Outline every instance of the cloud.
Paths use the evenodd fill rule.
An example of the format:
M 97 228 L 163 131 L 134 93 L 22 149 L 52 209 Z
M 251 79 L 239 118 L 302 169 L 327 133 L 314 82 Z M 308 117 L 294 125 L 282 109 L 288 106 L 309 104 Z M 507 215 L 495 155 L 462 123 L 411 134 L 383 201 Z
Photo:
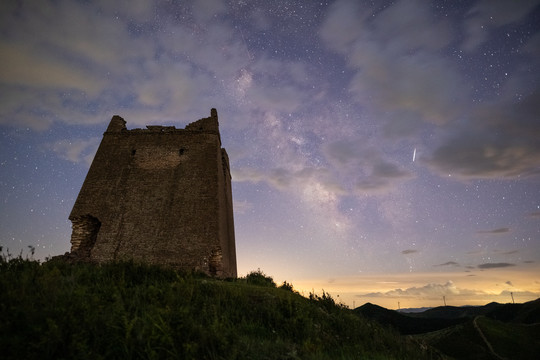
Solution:
M 538 212 L 533 212 L 529 214 L 528 213 L 528 217 L 535 218 L 540 218 L 540 211 L 536 211 Z
M 355 73 L 348 88 L 360 102 L 365 103 L 368 98 L 370 104 L 376 104 L 379 117 L 390 121 L 387 127 L 391 132 L 396 126 L 403 130 L 401 123 L 413 124 L 415 118 L 428 123 L 443 124 L 458 117 L 467 98 L 468 89 L 457 68 L 438 54 L 439 50 L 447 46 L 452 39 L 449 24 L 443 19 L 438 19 L 431 11 L 427 3 L 420 1 L 400 1 L 375 14 L 373 9 L 361 8 L 355 2 L 341 1 L 334 4 L 321 30 L 321 37 L 330 48 L 346 56 L 349 66 Z
M 299 200 L 296 206 L 297 210 L 304 211 L 309 214 L 310 218 L 318 224 L 324 223 L 332 225 L 331 228 L 339 233 L 345 233 L 349 231 L 351 227 L 351 223 L 347 216 L 339 210 L 339 204 L 340 196 L 344 194 L 343 189 L 337 184 L 327 177 L 328 173 L 325 169 L 321 169 L 306 167 L 298 170 L 294 170 L 283 168 L 275 168 L 268 171 L 258 169 L 251 167 L 232 170 L 232 179 L 236 182 L 251 182 L 253 183 L 264 182 L 279 190 L 284 191 L 294 198 Z
M 425 161 L 432 169 L 441 174 L 454 174 L 463 179 L 500 178 L 509 178 L 533 176 L 540 174 L 540 145 L 536 136 L 540 130 L 540 124 L 537 120 L 537 115 L 540 111 L 540 89 L 537 84 L 531 84 L 529 76 L 524 73 L 519 74 L 505 84 L 504 95 L 500 95 L 499 99 L 479 105 L 472 109 L 467 123 L 456 127 L 453 135 L 439 146 Z M 523 93 L 517 100 L 515 94 Z
M 364 36 L 373 36 L 389 47 L 394 47 L 399 50 L 421 48 L 439 49 L 451 41 L 449 24 L 444 21 L 437 21 L 430 12 L 428 7 L 421 1 L 400 1 L 383 9 L 380 13 L 377 8 L 361 7 L 360 3 L 344 0 L 336 2 L 332 5 L 321 30 L 321 37 L 329 46 L 337 51 L 345 52 Z M 429 28 L 433 30 L 426 33 L 425 28 Z M 366 35 L 366 30 L 371 31 Z
M 91 138 L 89 139 L 82 139 L 60 140 L 48 145 L 47 147 L 54 151 L 59 157 L 68 161 L 85 165 L 90 165 L 93 159 L 100 141 L 100 138 Z
M 86 92 L 94 95 L 98 93 L 105 84 L 105 79 L 96 76 L 89 71 L 82 63 L 68 62 L 64 60 L 56 54 L 51 54 L 44 49 L 36 49 L 28 44 L 17 44 L 17 45 L 2 43 L 0 49 L 3 53 L 1 79 L 3 83 L 12 84 L 22 87 L 28 87 L 40 89 L 48 88 L 67 89 L 74 91 Z M 37 55 L 39 62 L 35 60 Z
M 202 0 L 194 2 L 193 9 L 194 15 L 198 22 L 203 23 L 209 22 L 215 17 L 219 14 L 226 11 L 226 5 L 224 1 L 220 0 Z
M 0 100 L 0 120 L 3 125 L 28 126 L 34 129 L 46 129 L 56 122 L 75 124 L 89 124 L 107 121 L 114 113 L 121 113 L 132 124 L 140 125 L 157 120 L 161 122 L 197 118 L 200 108 L 209 108 L 216 105 L 215 83 L 217 78 L 229 81 L 231 76 L 246 64 L 244 43 L 236 37 L 232 25 L 213 20 L 204 26 L 204 31 L 193 34 L 197 19 L 211 17 L 221 12 L 223 7 L 215 6 L 217 1 L 195 2 L 193 12 L 195 18 L 180 22 L 173 15 L 189 9 L 177 4 L 175 9 L 170 9 L 171 4 L 146 2 L 119 2 L 98 4 L 97 2 L 46 1 L 38 3 L 24 3 L 17 7 L 4 1 L 0 6 L 0 30 L 3 35 L 0 41 L 0 51 L 3 53 L 0 92 L 11 95 Z M 162 21 L 158 24 L 152 23 L 159 14 Z M 201 41 L 209 44 L 201 49 Z
M 323 168 L 304 167 L 297 170 L 293 170 L 284 168 L 274 168 L 267 171 L 254 168 L 243 168 L 232 170 L 232 175 L 233 181 L 243 182 L 244 181 L 254 182 L 255 183 L 264 181 L 277 188 L 283 190 L 299 187 L 303 187 L 307 184 L 315 182 L 320 184 L 327 191 L 338 195 L 344 193 L 337 184 L 333 184 L 330 180 L 325 181 L 324 179 L 328 179 L 329 175 L 328 171 Z
M 515 289 L 506 289 L 497 294 L 490 291 L 485 291 L 477 289 L 465 289 L 457 287 L 451 280 L 443 284 L 433 283 L 418 287 L 412 287 L 404 289 L 398 288 L 393 290 L 382 292 L 375 292 L 356 295 L 357 298 L 371 298 L 375 301 L 385 299 L 408 299 L 416 301 L 421 300 L 427 300 L 439 303 L 444 295 L 449 302 L 453 300 L 465 304 L 477 301 L 481 298 L 486 303 L 492 301 L 506 302 L 511 299 L 511 292 L 516 299 L 532 299 L 537 298 L 539 294 L 534 292 Z M 508 281 L 504 284 L 513 287 L 512 282 Z M 475 277 L 472 273 L 469 277 Z
M 434 265 L 432 266 L 437 267 L 452 266 L 455 267 L 460 265 L 456 262 L 452 261 L 449 261 L 441 264 Z
M 400 168 L 396 164 L 383 161 L 378 163 L 374 163 L 370 174 L 365 177 L 360 178 L 356 184 L 357 191 L 361 194 L 382 194 L 387 193 L 393 189 L 399 182 L 413 178 L 413 175 L 409 172 Z
M 263 182 L 279 190 L 284 191 L 298 199 L 303 209 L 313 214 L 315 219 L 321 218 L 336 226 L 334 228 L 340 232 L 346 232 L 350 227 L 350 221 L 339 209 L 340 198 L 347 193 L 343 186 L 338 182 L 335 176 L 326 166 L 313 166 L 309 161 L 308 157 L 302 154 L 304 141 L 302 133 L 293 129 L 290 123 L 285 122 L 282 117 L 274 113 L 265 113 L 262 124 L 258 130 L 262 133 L 255 135 L 258 139 L 263 138 L 265 143 L 270 145 L 274 152 L 268 157 L 269 148 L 264 148 L 264 156 L 258 158 L 259 166 L 242 166 L 232 169 L 232 179 L 236 182 L 249 182 L 256 183 Z M 261 160 L 266 162 L 262 167 Z
M 480 269 L 486 269 L 503 268 L 515 266 L 515 264 L 509 263 L 486 263 L 478 265 L 479 270 Z
M 518 251 L 517 250 L 501 251 L 494 250 L 494 252 L 502 255 L 510 255 L 518 253 Z
M 475 295 L 482 292 L 479 291 L 462 289 L 457 288 L 455 284 L 451 281 L 448 281 L 444 284 L 431 283 L 421 287 L 412 287 L 405 289 L 396 289 L 385 292 L 378 292 L 356 295 L 359 297 L 369 297 L 408 298 L 440 298 L 441 296 L 456 295 Z
M 498 295 L 507 300 L 514 298 L 518 299 L 522 298 L 529 299 L 536 299 L 539 297 L 540 293 L 536 292 L 528 291 L 516 291 L 514 289 L 510 290 L 504 290 Z
M 253 209 L 253 204 L 245 200 L 243 201 L 237 200 L 233 200 L 233 206 L 234 212 L 240 214 L 244 214 Z
M 232 180 L 238 182 L 251 182 L 253 183 L 264 182 L 280 190 L 289 192 L 299 197 L 308 208 L 317 212 L 325 212 L 327 217 L 334 223 L 344 225 L 348 222 L 338 209 L 339 197 L 344 194 L 343 189 L 329 178 L 329 173 L 326 169 L 305 167 L 298 170 L 294 170 L 283 168 L 275 168 L 268 171 L 251 168 L 243 168 L 232 170 Z
M 499 234 L 506 233 L 510 231 L 510 228 L 504 227 L 503 228 L 499 228 L 491 230 L 482 230 L 476 232 L 479 234 Z
M 363 195 L 370 195 L 385 194 L 396 188 L 402 182 L 415 177 L 411 172 L 391 161 L 386 159 L 379 148 L 371 145 L 366 145 L 359 139 L 357 140 L 344 140 L 332 142 L 323 146 L 322 150 L 332 169 L 350 179 L 356 179 L 353 187 L 352 192 Z
M 402 251 L 401 250 L 401 254 L 407 255 L 410 254 L 417 253 L 418 251 L 419 250 L 407 249 Z
M 461 179 L 477 179 L 501 177 L 511 178 L 536 175 L 540 172 L 540 144 L 535 136 L 540 130 L 537 115 L 540 111 L 540 97 L 537 84 L 530 78 L 530 68 L 539 65 L 537 57 L 526 57 L 540 40 L 532 37 L 522 46 L 523 56 L 516 55 L 516 70 L 497 83 L 500 89 L 497 94 L 475 102 L 471 88 L 483 86 L 463 77 L 459 63 L 443 55 L 443 50 L 449 50 L 455 39 L 451 35 L 450 24 L 431 10 L 428 2 L 401 0 L 381 10 L 361 6 L 356 2 L 338 1 L 333 4 L 319 34 L 329 48 L 344 56 L 352 73 L 349 89 L 358 103 L 379 120 L 388 135 L 404 137 L 415 135 L 422 124 L 434 125 L 434 131 L 446 132 L 443 142 L 434 146 L 431 156 L 427 151 L 422 162 L 440 176 L 454 175 Z M 470 31 L 465 47 L 472 52 L 488 38 L 481 38 L 488 33 L 481 26 L 489 24 L 496 27 L 522 20 L 539 2 L 527 1 L 514 8 L 506 2 L 498 0 L 492 8 L 490 0 L 472 6 L 465 24 Z M 368 179 L 359 183 L 359 188 L 376 190 L 378 182 Z M 480 29 L 476 34 L 470 29 Z
M 468 17 L 465 24 L 465 27 L 467 35 L 463 44 L 463 48 L 468 51 L 472 51 L 476 49 L 487 40 L 488 31 L 490 27 L 499 27 L 516 22 L 522 19 L 527 15 L 539 4 L 538 0 L 526 0 L 513 3 L 503 0 L 481 0 L 474 5 L 468 13 Z

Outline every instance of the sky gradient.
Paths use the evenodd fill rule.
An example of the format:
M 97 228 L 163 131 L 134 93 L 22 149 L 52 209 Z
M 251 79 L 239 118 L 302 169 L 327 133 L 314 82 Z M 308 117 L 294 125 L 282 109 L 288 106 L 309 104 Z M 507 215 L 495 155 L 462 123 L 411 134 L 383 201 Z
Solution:
M 511 301 L 522 302 L 540 297 L 540 1 L 420 1 L 218 1 L 6 1 L 0 2 L 0 245 L 15 255 L 33 245 L 39 259 L 69 251 L 71 230 L 68 216 L 108 122 L 115 113 L 125 118 L 129 129 L 151 124 L 181 126 L 209 115 L 212 106 L 218 110 L 222 143 L 229 153 L 232 175 L 238 269 L 240 276 L 259 268 L 278 282 L 288 281 L 303 293 L 327 291 L 348 306 L 358 306 L 368 301 L 391 308 L 442 305 L 443 295 L 449 305 L 480 304 Z

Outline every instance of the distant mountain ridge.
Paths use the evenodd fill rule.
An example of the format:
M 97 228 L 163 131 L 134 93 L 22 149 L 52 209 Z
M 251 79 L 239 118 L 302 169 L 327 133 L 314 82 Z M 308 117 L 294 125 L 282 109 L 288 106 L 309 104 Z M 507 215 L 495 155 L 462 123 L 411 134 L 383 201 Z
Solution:
M 447 306 L 443 306 L 432 308 L 419 312 L 406 312 L 391 310 L 369 303 L 368 303 L 353 310 L 357 313 L 364 317 L 374 320 L 384 325 L 392 326 L 402 334 L 408 335 L 425 333 L 442 329 L 465 322 L 469 321 L 477 316 L 485 316 L 499 321 L 516 323 L 529 324 L 540 323 L 540 298 L 533 301 L 519 304 L 502 304 L 493 302 L 483 306 L 465 306 L 461 307 Z
M 540 322 L 540 298 L 530 302 L 515 304 L 502 304 L 494 302 L 481 306 L 465 306 L 461 307 L 443 306 L 429 309 L 423 312 L 413 313 L 406 314 L 409 316 L 421 318 L 439 318 L 446 319 L 469 318 L 483 315 L 499 321 L 508 322 L 514 322 L 526 324 L 531 324 Z
M 482 306 L 466 306 L 462 307 L 444 306 L 429 309 L 416 313 L 405 313 L 388 309 L 369 303 L 355 309 L 355 313 L 366 318 L 371 319 L 385 326 L 394 328 L 403 335 L 409 335 L 411 339 L 425 347 L 436 349 L 436 353 L 444 358 L 463 359 L 537 359 L 540 352 L 540 299 L 520 304 L 506 304 L 492 303 Z
M 427 310 L 434 308 L 432 307 L 421 307 L 419 308 L 401 308 L 397 310 L 400 313 L 408 314 L 411 313 L 416 313 L 423 312 Z
M 438 330 L 462 323 L 468 319 L 452 318 L 425 318 L 413 316 L 410 314 L 403 314 L 394 310 L 390 310 L 370 303 L 367 303 L 362 306 L 354 309 L 354 312 L 368 319 L 374 320 L 383 325 L 394 327 L 399 332 L 404 335 L 420 334 Z

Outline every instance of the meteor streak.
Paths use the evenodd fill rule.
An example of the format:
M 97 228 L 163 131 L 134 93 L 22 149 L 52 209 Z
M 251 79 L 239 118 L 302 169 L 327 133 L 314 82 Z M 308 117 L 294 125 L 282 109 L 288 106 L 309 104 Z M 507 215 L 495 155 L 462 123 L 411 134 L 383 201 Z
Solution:
M 415 162 L 416 154 L 416 148 L 414 148 L 412 161 Z

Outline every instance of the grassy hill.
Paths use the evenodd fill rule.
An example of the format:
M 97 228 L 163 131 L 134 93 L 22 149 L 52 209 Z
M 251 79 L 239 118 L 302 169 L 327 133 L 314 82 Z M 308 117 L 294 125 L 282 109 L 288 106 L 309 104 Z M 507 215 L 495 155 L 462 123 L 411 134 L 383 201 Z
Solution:
M 414 336 L 416 340 L 438 350 L 442 354 L 457 359 L 509 359 L 532 360 L 537 359 L 540 352 L 540 324 L 532 325 L 513 323 L 506 323 L 483 316 L 479 316 L 476 320 L 478 330 L 474 325 L 474 320 L 438 331 Z M 486 339 L 492 348 L 493 352 L 487 346 Z M 485 337 L 486 341 L 481 337 L 479 329 Z
M 435 349 L 439 355 L 457 359 L 537 359 L 540 352 L 540 325 L 539 321 L 540 305 L 540 299 L 522 304 L 505 304 L 491 303 L 484 306 L 474 307 L 453 307 L 447 306 L 430 309 L 420 313 L 408 314 L 403 314 L 396 311 L 388 310 L 372 304 L 366 304 L 354 310 L 363 316 L 375 320 L 383 325 L 390 326 L 403 334 L 416 334 L 411 338 L 425 345 L 427 349 Z
M 203 276 L 132 263 L 118 263 L 105 265 L 69 264 L 59 261 L 50 261 L 42 264 L 32 260 L 2 256 L 0 260 L 0 346 L 2 359 L 262 359 L 419 359 L 429 357 L 429 351 L 422 350 L 417 342 L 356 315 L 350 310 L 336 303 L 329 295 L 304 297 L 294 292 L 289 283 L 277 288 L 271 278 L 258 271 L 242 279 L 219 280 Z

